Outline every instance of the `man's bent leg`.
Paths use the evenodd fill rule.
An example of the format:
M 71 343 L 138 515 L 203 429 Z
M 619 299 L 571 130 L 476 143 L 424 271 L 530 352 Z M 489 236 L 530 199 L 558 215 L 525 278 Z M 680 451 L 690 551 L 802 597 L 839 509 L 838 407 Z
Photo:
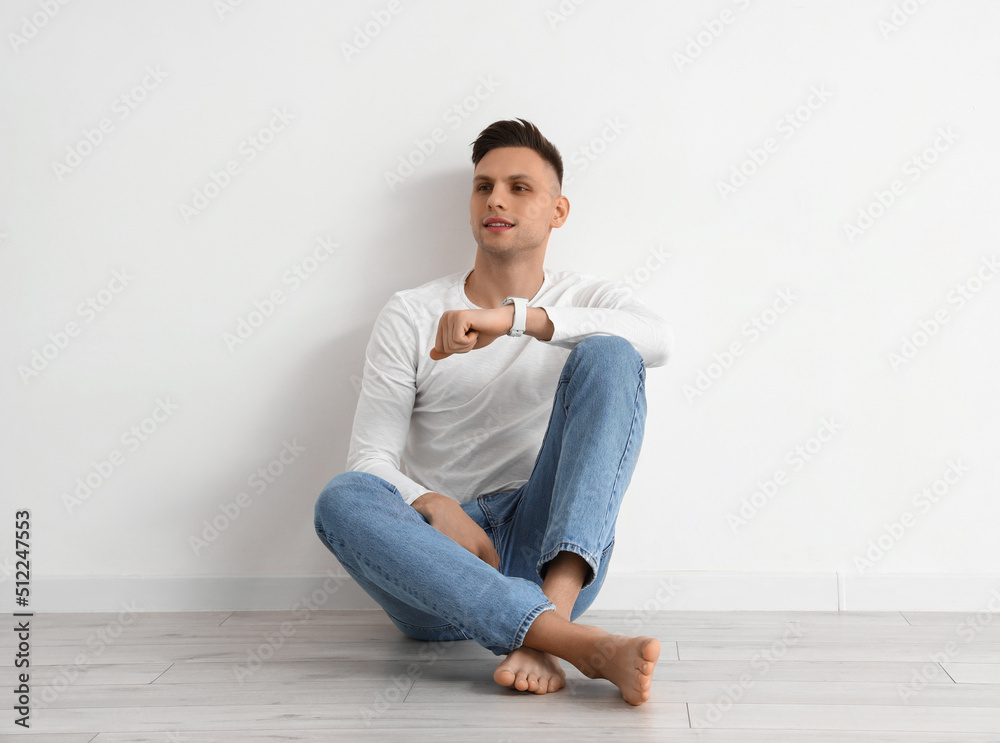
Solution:
M 516 509 L 500 536 L 505 572 L 539 582 L 563 623 L 576 618 L 590 606 L 604 582 L 614 544 L 614 526 L 622 497 L 632 475 L 642 439 L 646 412 L 644 388 L 645 370 L 641 357 L 626 340 L 612 336 L 593 336 L 578 344 L 568 357 L 559 381 L 549 425 L 529 481 L 519 491 Z M 565 676 L 556 659 L 527 640 L 495 670 L 494 679 L 501 685 L 538 693 L 557 690 L 565 685 Z M 582 669 L 579 661 L 557 652 Z M 624 689 L 618 678 L 607 677 Z M 552 629 L 551 620 L 542 624 Z M 539 629 L 538 619 L 531 627 Z
M 500 656 L 520 645 L 532 621 L 544 610 L 554 608 L 536 583 L 504 575 L 431 526 L 412 507 L 404 503 L 396 488 L 381 478 L 363 472 L 346 472 L 332 479 L 315 502 L 315 525 L 318 536 L 353 578 L 383 607 L 392 620 L 405 634 L 422 639 L 444 639 L 471 638 Z
M 643 439 L 646 416 L 645 367 L 641 357 L 628 341 L 618 336 L 590 336 L 576 345 L 568 357 L 559 380 L 548 428 L 529 480 L 523 487 L 520 502 L 502 538 L 512 574 L 543 583 L 551 563 L 565 551 L 581 558 L 587 568 L 569 619 L 575 619 L 593 602 L 603 582 L 614 545 L 615 524 L 624 493 L 630 483 Z M 572 572 L 572 560 L 566 568 Z

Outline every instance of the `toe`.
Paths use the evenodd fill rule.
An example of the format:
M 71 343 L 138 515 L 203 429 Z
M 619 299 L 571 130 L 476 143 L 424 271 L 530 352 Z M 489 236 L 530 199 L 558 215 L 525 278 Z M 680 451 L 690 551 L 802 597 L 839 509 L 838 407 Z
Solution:
M 509 669 L 501 667 L 496 670 L 494 674 L 494 680 L 499 684 L 506 687 L 510 687 L 513 686 L 515 679 L 515 673 Z
M 524 691 L 528 689 L 529 684 L 527 679 L 523 673 L 519 673 L 516 677 L 514 684 L 514 687 L 520 691 Z
M 652 638 L 643 645 L 641 653 L 644 660 L 655 664 L 659 657 L 661 650 L 661 645 L 658 639 Z

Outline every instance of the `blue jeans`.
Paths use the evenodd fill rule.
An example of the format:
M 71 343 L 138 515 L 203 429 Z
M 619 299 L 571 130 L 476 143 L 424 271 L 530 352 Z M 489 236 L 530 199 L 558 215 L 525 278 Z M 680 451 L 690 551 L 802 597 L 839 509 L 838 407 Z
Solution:
M 499 571 L 431 526 L 386 480 L 368 473 L 349 470 L 329 482 L 315 504 L 315 528 L 320 539 L 361 587 L 380 605 L 403 634 L 423 640 L 473 639 L 499 656 L 519 648 L 532 622 L 543 611 L 556 609 L 541 589 L 547 565 L 561 550 L 579 554 L 591 567 L 570 616 L 575 619 L 592 604 L 605 578 L 613 548 L 617 513 L 633 472 L 642 441 L 646 415 L 644 362 L 629 342 L 619 336 L 597 335 L 585 338 L 572 349 L 559 378 L 549 423 L 529 480 L 516 490 L 486 494 L 461 505 L 464 511 L 488 533 L 500 558 Z

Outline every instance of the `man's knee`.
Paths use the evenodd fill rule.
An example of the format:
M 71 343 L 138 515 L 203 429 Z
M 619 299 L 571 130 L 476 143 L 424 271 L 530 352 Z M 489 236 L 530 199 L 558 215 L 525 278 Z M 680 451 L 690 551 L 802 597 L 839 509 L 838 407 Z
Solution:
M 597 363 L 619 367 L 623 373 L 640 370 L 644 367 L 642 357 L 629 341 L 620 336 L 612 335 L 592 335 L 581 340 L 573 349 L 568 360 L 577 363 Z
M 372 488 L 376 486 L 372 479 L 379 480 L 366 472 L 349 471 L 338 475 L 328 482 L 317 498 L 314 509 L 314 521 L 316 529 L 322 538 L 324 532 L 329 534 L 343 526 L 349 525 L 360 512 L 360 506 L 366 495 L 370 499 Z

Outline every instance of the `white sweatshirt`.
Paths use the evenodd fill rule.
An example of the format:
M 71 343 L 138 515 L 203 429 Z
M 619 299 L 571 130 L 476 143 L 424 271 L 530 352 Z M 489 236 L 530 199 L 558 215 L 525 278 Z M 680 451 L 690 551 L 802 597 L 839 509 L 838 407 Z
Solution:
M 527 335 L 517 338 L 502 335 L 487 346 L 434 361 L 428 354 L 435 344 L 440 316 L 447 310 L 480 309 L 467 298 L 464 284 L 472 268 L 393 294 L 378 315 L 366 352 L 362 384 L 354 420 L 346 469 L 372 473 L 394 485 L 408 505 L 426 492 L 438 492 L 463 503 L 485 494 L 516 489 L 529 479 L 546 431 L 560 374 L 572 347 L 589 335 L 616 335 L 627 339 L 642 357 L 647 368 L 665 365 L 672 348 L 673 336 L 665 321 L 633 297 L 631 289 L 596 276 L 544 269 L 544 282 L 527 306 L 544 308 L 555 329 L 551 340 L 544 342 Z

